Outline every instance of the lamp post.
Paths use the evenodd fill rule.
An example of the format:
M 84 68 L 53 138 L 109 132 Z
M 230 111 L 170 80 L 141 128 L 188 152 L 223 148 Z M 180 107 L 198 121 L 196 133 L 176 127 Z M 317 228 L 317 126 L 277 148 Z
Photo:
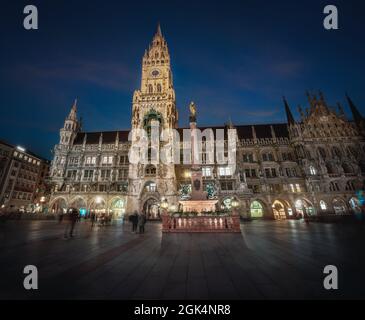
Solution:
M 166 198 L 164 199 L 163 199 L 160 205 L 160 206 L 162 209 L 162 225 L 163 231 L 168 229 L 169 227 L 170 218 L 167 213 L 168 205 L 169 207 L 168 202 Z
M 233 199 L 231 203 L 233 209 L 232 212 L 233 210 L 233 215 L 238 215 L 238 213 L 237 208 L 238 208 L 240 204 L 238 200 L 237 199 Z

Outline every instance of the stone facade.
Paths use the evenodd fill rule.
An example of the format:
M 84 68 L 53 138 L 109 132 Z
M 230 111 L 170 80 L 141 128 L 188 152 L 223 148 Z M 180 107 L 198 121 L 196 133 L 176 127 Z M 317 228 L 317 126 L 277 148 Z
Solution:
M 44 205 L 47 201 L 47 179 L 49 172 L 50 162 L 23 148 L 14 146 L 5 142 L 0 141 L 0 210 L 8 212 L 24 211 L 33 212 L 42 211 Z
M 365 171 L 365 158 L 364 121 L 351 99 L 347 98 L 355 120 L 348 121 L 340 105 L 336 110 L 327 105 L 322 93 L 317 96 L 308 93 L 308 107 L 304 113 L 300 108 L 301 119 L 296 122 L 285 99 L 284 104 L 287 115 L 287 123 L 260 125 L 223 125 L 212 130 L 236 128 L 238 140 L 236 156 L 236 170 L 232 172 L 224 166 L 206 163 L 204 151 L 202 168 L 204 187 L 210 198 L 219 200 L 219 209 L 230 209 L 233 198 L 240 202 L 239 212 L 244 216 L 284 219 L 297 216 L 324 214 L 347 214 L 359 210 L 360 204 L 356 194 L 357 190 L 363 189 L 363 175 Z M 105 212 L 121 217 L 136 210 L 144 210 L 150 218 L 158 218 L 160 211 L 159 204 L 165 198 L 170 205 L 177 205 L 179 201 L 188 198 L 191 190 L 190 173 L 191 165 L 154 163 L 146 165 L 129 163 L 128 154 L 132 146 L 128 139 L 129 131 L 99 132 L 83 132 L 77 116 L 76 101 L 60 132 L 60 142 L 55 146 L 51 172 L 54 187 L 49 206 L 54 213 L 72 206 L 87 211 Z M 134 92 L 133 98 L 131 128 L 136 129 L 146 129 L 149 134 L 156 123 L 163 129 L 177 129 L 180 133 L 183 129 L 177 127 L 178 119 L 168 47 L 159 26 L 151 44 L 143 56 L 141 87 Z M 168 137 L 166 144 L 172 141 L 172 137 Z

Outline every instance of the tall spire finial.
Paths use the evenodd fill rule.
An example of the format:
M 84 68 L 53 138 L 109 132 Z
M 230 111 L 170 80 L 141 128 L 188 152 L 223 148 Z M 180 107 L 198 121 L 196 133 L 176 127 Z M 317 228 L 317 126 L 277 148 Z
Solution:
M 352 100 L 346 92 L 346 98 L 353 116 L 353 118 L 356 124 L 359 125 L 363 123 L 364 121 L 364 120 L 361 114 L 356 106 Z
M 74 101 L 74 102 L 72 106 L 69 114 L 68 119 L 75 120 L 77 120 L 77 114 L 76 116 L 77 110 L 77 97 Z
M 289 105 L 284 95 L 283 98 L 283 99 L 286 113 L 287 117 L 288 124 L 290 125 L 295 124 L 295 121 L 290 109 Z
M 158 22 L 156 34 L 160 36 L 162 36 L 161 25 L 160 27 L 160 22 Z
M 77 103 L 78 99 L 76 98 L 75 98 L 72 108 L 75 108 L 73 109 L 77 110 Z

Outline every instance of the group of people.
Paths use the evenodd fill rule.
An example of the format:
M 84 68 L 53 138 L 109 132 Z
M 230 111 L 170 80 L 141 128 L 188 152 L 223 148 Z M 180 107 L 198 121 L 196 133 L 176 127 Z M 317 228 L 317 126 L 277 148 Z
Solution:
M 80 216 L 79 211 L 75 208 L 70 208 L 66 214 L 61 214 L 59 217 L 59 223 L 65 223 L 64 238 L 68 238 L 68 237 L 72 238 L 74 233 L 76 223 L 80 220 Z M 135 233 L 143 234 L 145 231 L 146 216 L 142 213 L 135 212 L 129 216 L 129 220 L 132 225 L 132 232 Z M 90 216 L 91 227 L 92 229 L 97 222 L 105 223 L 105 217 L 93 213 Z
M 129 217 L 129 221 L 131 222 L 132 226 L 132 232 L 135 233 L 143 234 L 145 231 L 146 216 L 142 213 L 137 214 L 139 213 L 136 211 L 131 215 Z

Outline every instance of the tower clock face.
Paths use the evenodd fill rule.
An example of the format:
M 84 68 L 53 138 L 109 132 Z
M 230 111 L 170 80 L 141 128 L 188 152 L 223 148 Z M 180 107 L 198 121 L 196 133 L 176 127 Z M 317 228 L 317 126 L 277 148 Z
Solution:
M 151 74 L 154 78 L 155 77 L 159 76 L 160 73 L 159 70 L 156 69 L 152 71 Z

